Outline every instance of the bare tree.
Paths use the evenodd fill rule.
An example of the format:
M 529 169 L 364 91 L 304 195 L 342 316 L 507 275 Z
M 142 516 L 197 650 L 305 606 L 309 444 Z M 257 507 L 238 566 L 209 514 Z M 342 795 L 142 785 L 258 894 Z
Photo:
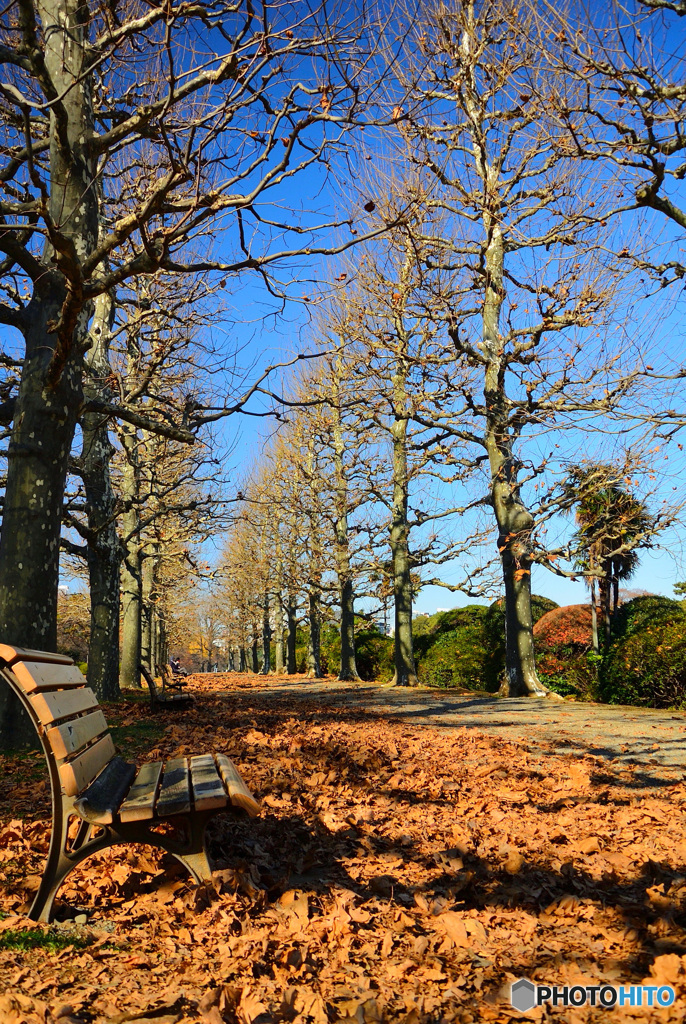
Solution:
M 322 252 L 293 215 L 277 223 L 270 206 L 284 181 L 320 160 L 346 129 L 358 99 L 338 56 L 353 70 L 357 27 L 336 28 L 324 8 L 294 20 L 285 8 L 250 4 L 170 5 L 141 13 L 137 6 L 85 8 L 72 0 L 41 0 L 40 4 L 8 7 L 0 30 L 6 79 L 0 87 L 5 154 L 0 231 L 5 302 L 0 307 L 0 320 L 23 334 L 27 350 L 14 411 L 0 549 L 0 627 L 5 640 L 35 647 L 54 647 L 61 503 L 75 423 L 83 407 L 83 366 L 95 301 L 139 274 L 215 271 L 225 278 L 248 271 L 263 273 L 295 252 Z M 233 229 L 220 254 L 212 255 L 202 234 L 211 225 Z M 121 167 L 146 169 L 140 176 L 118 173 Z
M 487 500 L 494 514 L 505 593 L 507 678 L 502 692 L 543 696 L 547 691 L 536 674 L 531 609 L 531 567 L 538 556 L 532 538 L 537 521 L 526 495 L 526 484 L 547 471 L 550 459 L 527 460 L 521 448 L 529 436 L 611 410 L 625 393 L 632 378 L 611 335 L 623 273 L 620 261 L 612 261 L 605 211 L 611 204 L 601 178 L 581 177 L 554 113 L 554 98 L 573 84 L 557 76 L 539 36 L 536 9 L 506 0 L 469 1 L 461 5 L 437 3 L 426 9 L 409 42 L 402 87 L 411 97 L 405 109 L 396 109 L 398 160 L 413 168 L 410 184 L 419 207 L 441 212 L 433 236 L 422 237 L 429 251 L 423 262 L 427 285 L 436 297 L 433 316 L 443 296 L 443 319 L 458 362 L 469 369 L 455 384 L 463 390 L 463 423 L 444 423 L 459 441 L 477 447 L 489 473 Z

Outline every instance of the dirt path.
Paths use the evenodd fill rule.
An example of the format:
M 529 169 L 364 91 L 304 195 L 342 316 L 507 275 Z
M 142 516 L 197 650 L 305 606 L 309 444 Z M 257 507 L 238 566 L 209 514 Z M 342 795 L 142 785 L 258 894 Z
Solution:
M 249 684 L 243 693 L 292 703 L 295 715 L 299 701 L 317 699 L 325 707 L 346 707 L 408 725 L 431 727 L 449 731 L 466 727 L 517 742 L 528 748 L 539 748 L 550 754 L 590 754 L 612 761 L 617 765 L 637 765 L 646 781 L 672 783 L 686 773 L 686 712 L 681 712 L 535 699 L 504 699 L 445 691 L 391 688 L 367 683 L 356 684 L 281 678 L 262 682 L 258 676 L 243 677 Z M 232 701 L 238 696 L 235 690 L 230 692 Z

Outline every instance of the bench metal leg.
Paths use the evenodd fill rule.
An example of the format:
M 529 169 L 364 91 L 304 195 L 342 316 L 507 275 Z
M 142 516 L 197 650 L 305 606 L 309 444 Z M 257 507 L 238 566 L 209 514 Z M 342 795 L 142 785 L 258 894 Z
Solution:
M 182 826 L 186 834 L 185 840 L 180 841 L 174 837 L 150 831 L 148 822 L 135 823 L 125 826 L 119 825 L 117 829 L 123 842 L 140 842 L 159 847 L 179 860 L 187 869 L 197 884 L 211 881 L 212 870 L 206 853 L 204 839 L 207 822 L 219 812 L 215 810 L 182 816 L 176 819 L 169 819 L 170 823 Z
M 72 801 L 63 797 L 61 804 L 60 813 L 55 816 L 48 857 L 42 880 L 28 914 L 30 919 L 47 923 L 51 920 L 54 902 L 57 892 L 71 870 L 93 853 L 106 848 L 117 841 L 105 825 L 102 835 L 92 836 L 102 828 L 81 819 L 74 840 L 70 847 L 68 833 Z
M 141 843 L 159 848 L 172 855 L 186 867 L 196 884 L 212 881 L 212 870 L 205 850 L 204 839 L 206 823 L 220 811 L 212 811 L 168 819 L 171 824 L 183 827 L 187 837 L 182 840 L 152 831 L 150 826 L 159 824 L 160 820 L 102 825 L 82 821 L 70 849 L 68 839 L 69 816 L 72 809 L 71 801 L 63 798 L 61 813 L 56 815 L 47 862 L 42 881 L 28 915 L 33 920 L 49 923 L 52 917 L 54 901 L 60 887 L 70 872 L 92 854 L 118 844 Z

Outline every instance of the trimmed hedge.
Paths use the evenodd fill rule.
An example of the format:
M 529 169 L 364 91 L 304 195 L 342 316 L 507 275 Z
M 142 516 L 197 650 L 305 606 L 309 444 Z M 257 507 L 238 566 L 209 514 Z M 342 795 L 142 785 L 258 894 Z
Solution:
M 539 619 L 534 628 L 537 669 L 542 682 L 551 689 L 563 695 L 571 695 L 586 699 L 594 699 L 597 695 L 597 656 L 592 655 L 592 617 L 590 604 L 561 606 L 548 612 Z
M 436 615 L 430 631 L 416 637 L 415 652 L 420 682 L 426 685 L 441 687 L 461 686 L 469 689 L 482 690 L 493 687 L 493 671 L 490 665 L 486 642 L 485 624 L 489 609 L 483 606 L 472 605 Z
M 499 687 L 504 670 L 505 656 L 505 620 L 502 599 L 489 606 L 470 605 L 440 613 L 430 617 L 419 617 L 414 620 L 415 634 L 415 653 L 420 681 L 426 685 L 441 687 L 461 686 L 469 689 L 495 692 Z M 550 609 L 557 607 L 552 600 L 532 594 L 532 607 L 534 622 Z
M 611 646 L 603 661 L 599 689 L 600 698 L 609 703 L 619 703 L 662 708 L 686 706 L 686 614 L 683 603 L 662 597 L 643 596 L 628 602 L 618 610 L 613 627 L 613 638 Z

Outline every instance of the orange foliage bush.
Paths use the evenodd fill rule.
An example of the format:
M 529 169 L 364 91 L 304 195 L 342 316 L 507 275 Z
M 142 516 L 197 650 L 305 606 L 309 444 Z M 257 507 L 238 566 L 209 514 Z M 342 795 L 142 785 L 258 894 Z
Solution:
M 552 609 L 540 618 L 533 629 L 536 645 L 537 667 L 545 682 L 564 692 L 571 692 L 581 696 L 592 696 L 595 686 L 595 672 L 585 656 L 592 650 L 592 621 L 590 604 L 577 604 Z

